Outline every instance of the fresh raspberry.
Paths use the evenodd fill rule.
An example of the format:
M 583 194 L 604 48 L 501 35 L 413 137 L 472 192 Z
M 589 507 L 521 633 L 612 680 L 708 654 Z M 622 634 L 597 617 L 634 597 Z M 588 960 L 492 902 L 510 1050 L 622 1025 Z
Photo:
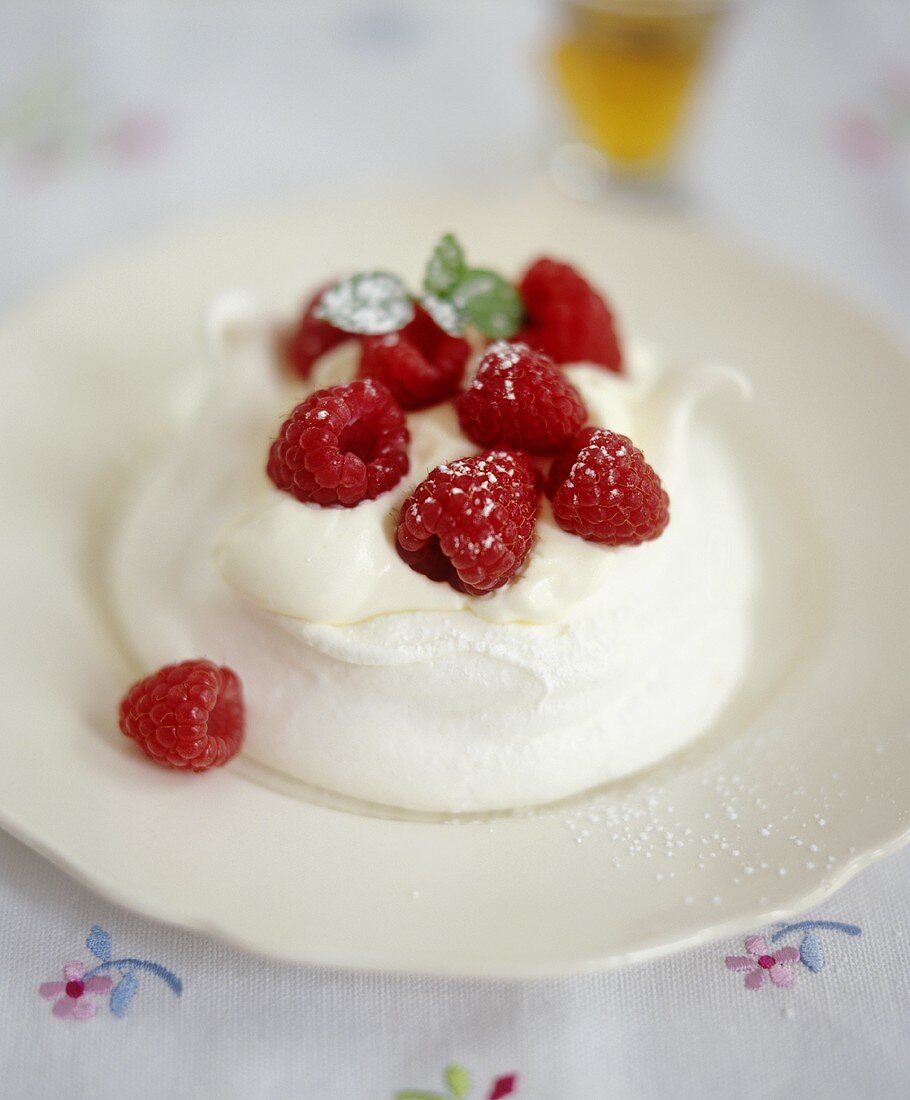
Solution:
M 244 734 L 244 708 L 240 679 L 230 668 L 218 666 L 207 660 L 190 660 L 164 667 L 133 685 L 121 701 L 119 711 L 119 725 L 122 732 L 135 741 L 146 755 L 159 764 L 173 768 L 198 772 L 224 764 L 234 756 L 241 746 Z
M 372 499 L 394 487 L 407 472 L 409 435 L 404 414 L 386 387 L 379 382 L 368 379 L 316 391 L 295 408 L 283 425 L 270 451 L 266 472 L 276 486 L 303 502 L 352 507 L 367 499 Z
M 385 384 L 402 407 L 409 410 L 422 408 L 441 402 L 452 396 L 459 389 L 470 350 L 467 341 L 450 335 L 440 328 L 428 313 L 418 306 L 413 320 L 400 331 L 381 336 L 372 336 L 364 338 L 359 371 L 360 376 L 378 379 Z
M 622 370 L 622 358 L 611 312 L 602 296 L 571 266 L 544 257 L 531 265 L 522 277 L 519 288 L 526 312 L 526 325 L 516 338 L 547 354 L 558 364 L 573 362 L 593 362 L 617 372 Z
M 505 451 L 491 451 L 475 456 L 456 460 L 433 469 L 401 507 L 397 533 L 398 553 L 411 568 L 435 581 L 444 581 L 469 594 L 480 595 L 505 585 L 522 566 L 533 540 L 540 486 L 539 474 L 527 455 Z
M 358 338 L 353 334 L 346 332 L 315 316 L 321 296 L 329 284 L 318 289 L 306 304 L 302 317 L 296 327 L 289 333 L 284 342 L 284 354 L 290 368 L 303 379 L 309 377 L 315 362 L 324 354 L 344 341 Z
M 471 386 L 457 398 L 456 406 L 461 427 L 467 436 L 481 445 L 514 448 L 537 454 L 550 454 L 565 448 L 587 418 L 587 411 L 578 392 L 547 356 L 532 351 L 524 344 L 499 342 L 490 348 L 481 361 Z
M 590 541 L 612 545 L 634 545 L 659 537 L 669 521 L 669 499 L 658 476 L 627 437 L 602 428 L 587 428 L 579 432 L 569 448 L 553 462 L 547 482 L 547 495 L 551 498 L 556 521 L 564 529 Z

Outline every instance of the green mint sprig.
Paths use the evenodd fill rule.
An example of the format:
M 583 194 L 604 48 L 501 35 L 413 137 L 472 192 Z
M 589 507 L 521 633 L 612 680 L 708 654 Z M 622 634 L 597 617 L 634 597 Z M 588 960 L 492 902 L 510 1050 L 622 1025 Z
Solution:
M 468 271 L 465 254 L 460 242 L 450 233 L 444 235 L 436 244 L 426 266 L 423 283 L 423 288 L 426 293 L 444 298 L 452 293 L 459 282 Z
M 514 335 L 519 330 L 523 314 L 523 304 L 516 287 L 494 272 L 482 269 L 472 269 L 467 272 L 453 292 L 453 301 L 469 322 L 485 336 L 495 339 L 506 339 Z
M 440 328 L 450 335 L 457 336 L 463 335 L 468 323 L 463 310 L 452 298 L 446 298 L 430 294 L 424 294 L 420 300 L 420 304 L 433 319 Z
M 446 234 L 435 245 L 425 269 L 419 302 L 444 331 L 460 337 L 470 325 L 490 339 L 508 339 L 519 330 L 523 314 L 523 305 L 515 285 L 493 271 L 468 266 L 463 248 L 453 234 Z M 378 335 L 400 330 L 414 318 L 415 300 L 399 276 L 383 271 L 370 271 L 356 274 L 342 280 L 323 293 L 315 315 L 347 333 Z
M 504 339 L 514 335 L 519 329 L 523 314 L 523 304 L 515 286 L 493 271 L 468 266 L 463 248 L 452 234 L 445 234 L 435 246 L 426 267 L 423 283 L 424 296 L 420 301 L 440 326 L 452 335 L 461 335 L 470 324 L 492 339 Z

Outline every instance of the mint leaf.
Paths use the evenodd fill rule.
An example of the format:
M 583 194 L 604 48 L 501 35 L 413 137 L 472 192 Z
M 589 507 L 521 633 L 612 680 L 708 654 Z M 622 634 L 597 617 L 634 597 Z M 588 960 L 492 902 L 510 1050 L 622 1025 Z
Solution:
M 423 285 L 424 290 L 430 295 L 448 296 L 467 271 L 465 255 L 462 247 L 455 237 L 450 233 L 443 236 L 435 246 L 426 267 Z
M 462 1066 L 456 1064 L 446 1067 L 444 1074 L 446 1083 L 452 1094 L 460 1100 L 465 1100 L 468 1094 L 470 1087 L 470 1079 L 467 1070 Z
M 523 313 L 523 304 L 516 287 L 492 271 L 475 269 L 467 272 L 455 288 L 453 295 L 454 302 L 464 314 L 469 323 L 473 324 L 482 334 L 495 339 L 503 339 L 513 336 L 519 329 Z
M 425 294 L 421 299 L 421 304 L 440 328 L 450 335 L 461 336 L 467 326 L 467 321 L 463 312 L 452 299 L 429 294 Z
M 414 318 L 414 305 L 406 286 L 399 277 L 388 272 L 374 271 L 356 274 L 340 282 L 322 294 L 316 316 L 347 332 L 362 334 L 385 334 L 401 329 Z

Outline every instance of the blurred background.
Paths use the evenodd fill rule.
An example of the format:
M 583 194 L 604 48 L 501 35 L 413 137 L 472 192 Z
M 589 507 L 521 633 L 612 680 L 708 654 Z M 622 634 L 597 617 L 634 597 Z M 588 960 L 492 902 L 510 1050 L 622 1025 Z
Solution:
M 0 17 L 0 305 L 10 302 L 105 249 L 239 208 L 339 190 L 505 186 L 542 176 L 578 201 L 677 207 L 830 282 L 878 313 L 910 339 L 910 5 L 903 0 L 606 0 L 575 4 L 553 0 L 166 0 L 142 3 L 125 0 L 3 0 Z

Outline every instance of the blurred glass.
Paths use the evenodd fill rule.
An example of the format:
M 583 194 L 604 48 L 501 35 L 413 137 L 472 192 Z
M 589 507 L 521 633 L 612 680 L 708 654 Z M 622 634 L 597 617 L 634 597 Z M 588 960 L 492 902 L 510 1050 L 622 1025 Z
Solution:
M 605 157 L 611 176 L 624 182 L 647 187 L 664 186 L 671 182 L 673 162 L 687 107 L 715 27 L 724 6 L 724 0 L 564 0 L 560 4 L 561 24 L 551 56 L 556 75 L 577 126 L 578 136 Z M 596 161 L 589 157 L 586 165 L 590 170 Z

